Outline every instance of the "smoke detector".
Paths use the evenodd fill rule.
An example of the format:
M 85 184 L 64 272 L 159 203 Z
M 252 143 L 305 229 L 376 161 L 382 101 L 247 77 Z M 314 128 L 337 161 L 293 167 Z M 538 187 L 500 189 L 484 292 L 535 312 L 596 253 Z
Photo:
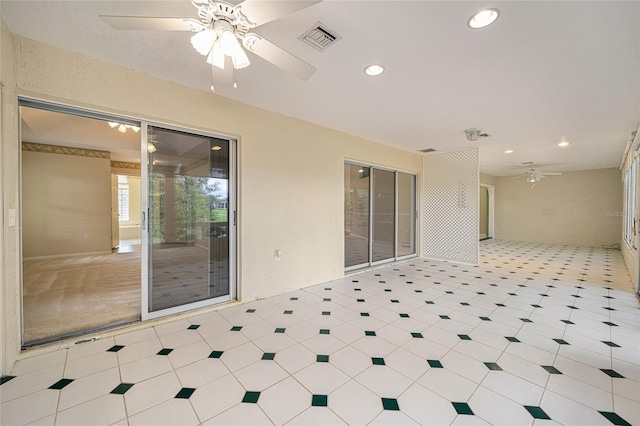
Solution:
M 475 141 L 482 137 L 489 137 L 488 133 L 483 133 L 481 128 L 471 128 L 470 129 L 466 129 L 465 132 L 466 138 L 470 141 Z

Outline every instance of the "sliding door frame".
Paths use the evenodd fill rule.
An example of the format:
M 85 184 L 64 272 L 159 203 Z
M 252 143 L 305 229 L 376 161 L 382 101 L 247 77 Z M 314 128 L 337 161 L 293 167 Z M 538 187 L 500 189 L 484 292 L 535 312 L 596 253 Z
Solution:
M 213 133 L 194 128 L 182 127 L 147 121 L 142 121 L 141 126 L 141 182 L 142 210 L 144 227 L 142 231 L 142 261 L 143 265 L 142 272 L 142 296 L 141 313 L 142 321 L 164 317 L 188 311 L 232 301 L 237 299 L 237 196 L 238 189 L 237 164 L 237 151 L 238 139 L 230 136 Z M 150 289 L 149 272 L 151 268 L 149 237 L 150 212 L 149 203 L 149 171 L 148 167 L 149 153 L 147 148 L 149 127 L 153 127 L 201 136 L 227 140 L 229 144 L 229 183 L 228 198 L 229 244 L 229 295 L 212 298 L 155 311 L 150 311 Z
M 345 159 L 344 164 L 368 168 L 370 169 L 369 192 L 369 244 L 368 249 L 369 261 L 364 263 L 343 268 L 346 272 L 357 270 L 368 267 L 376 266 L 419 256 L 418 255 L 418 189 L 418 173 L 382 166 L 375 165 L 354 160 Z M 394 173 L 394 246 L 393 250 L 394 254 L 391 258 L 373 261 L 373 240 L 374 224 L 373 217 L 374 183 L 376 170 L 390 171 Z M 414 203 L 413 207 L 414 217 L 414 230 L 413 234 L 414 242 L 414 253 L 402 256 L 398 256 L 398 232 L 399 228 L 398 219 L 399 213 L 398 198 L 398 177 L 399 173 L 410 175 L 414 177 Z

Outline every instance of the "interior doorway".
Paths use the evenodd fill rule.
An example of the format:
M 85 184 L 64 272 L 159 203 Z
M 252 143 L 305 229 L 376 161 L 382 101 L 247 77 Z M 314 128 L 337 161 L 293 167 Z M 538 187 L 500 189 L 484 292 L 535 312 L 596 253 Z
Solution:
M 494 238 L 494 203 L 495 187 L 492 185 L 480 184 L 479 189 L 479 240 L 482 241 Z

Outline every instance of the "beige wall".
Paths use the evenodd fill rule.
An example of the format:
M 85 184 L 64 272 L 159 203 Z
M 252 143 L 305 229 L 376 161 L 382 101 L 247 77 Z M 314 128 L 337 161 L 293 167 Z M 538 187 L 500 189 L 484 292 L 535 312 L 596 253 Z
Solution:
M 421 156 L 217 96 L 175 84 L 6 33 L 3 26 L 2 67 L 10 60 L 9 69 L 15 69 L 15 77 L 3 74 L 5 118 L 17 124 L 17 95 L 30 97 L 127 116 L 239 137 L 239 295 L 244 301 L 267 296 L 342 277 L 344 273 L 343 186 L 345 158 L 416 172 L 421 171 Z M 7 261 L 11 263 L 5 284 L 10 300 L 4 301 L 9 322 L 7 328 L 8 364 L 12 363 L 19 351 L 19 301 L 20 281 L 17 272 L 20 259 L 13 246 L 18 238 L 17 229 L 10 229 L 4 239 Z M 13 125 L 3 130 L 3 166 L 6 170 L 4 188 L 5 203 L 17 206 L 18 128 Z M 282 260 L 274 262 L 274 249 L 282 249 Z M 202 72 L 207 72 L 204 62 Z
M 22 244 L 24 258 L 63 255 L 79 253 L 109 252 L 111 248 L 111 184 L 110 160 L 72 155 L 51 154 L 39 152 L 22 151 Z
M 504 240 L 597 247 L 620 242 L 622 218 L 614 212 L 622 212 L 622 186 L 619 170 L 614 168 L 563 173 L 563 175 L 546 177 L 533 188 L 523 179 L 513 179 L 509 177 L 497 177 L 496 194 L 496 238 Z

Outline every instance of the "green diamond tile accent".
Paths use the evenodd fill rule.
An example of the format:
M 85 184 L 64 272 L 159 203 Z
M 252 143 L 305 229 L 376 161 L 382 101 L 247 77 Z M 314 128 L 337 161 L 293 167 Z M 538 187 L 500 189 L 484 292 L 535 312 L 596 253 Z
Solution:
M 365 331 L 365 336 L 376 336 L 376 335 L 375 331 Z
M 322 314 L 322 315 L 327 316 L 331 315 L 331 312 L 327 311 L 323 311 Z
M 532 304 L 531 306 L 535 308 L 541 308 L 543 307 L 537 304 Z
M 610 322 L 602 322 L 605 324 L 609 326 L 618 326 L 617 324 Z
M 175 398 L 182 399 L 189 399 L 190 397 L 196 389 L 194 388 L 182 388 L 175 397 Z
M 490 321 L 492 320 L 488 317 L 478 317 L 483 321 Z
M 294 301 L 298 300 L 298 297 L 291 297 L 290 300 Z
M 601 342 L 611 347 L 620 347 L 620 346 L 613 342 L 609 341 L 603 341 Z
M 245 403 L 257 403 L 258 400 L 260 395 L 260 392 L 251 391 L 247 391 L 244 396 L 242 402 Z
M 324 288 L 325 291 L 330 291 L 333 289 L 329 288 Z
M 428 363 L 431 368 L 443 368 L 443 366 L 439 360 L 427 360 Z
M 460 334 L 457 336 L 462 340 L 472 340 L 468 335 Z
M 497 363 L 493 362 L 484 362 L 485 366 L 490 370 L 495 371 L 503 371 L 503 370 Z
M 121 383 L 109 393 L 114 394 L 122 395 L 126 393 L 134 384 L 132 383 Z
M 414 292 L 418 293 L 422 293 L 423 291 L 424 290 L 416 289 L 418 290 L 414 290 Z
M 319 362 L 329 362 L 329 355 L 317 355 L 316 361 Z
M 616 309 L 609 307 L 603 307 L 603 309 L 611 311 L 616 311 Z
M 496 303 L 496 306 L 502 307 L 506 307 L 507 306 L 501 303 Z
M 504 337 L 510 342 L 517 343 L 518 343 L 521 341 L 515 337 L 509 336 Z
M 360 314 L 362 317 L 366 317 L 370 316 L 369 313 L 365 312 L 361 312 Z
M 564 323 L 569 325 L 573 325 L 576 323 L 571 322 L 573 321 L 567 320 L 560 320 Z
M 382 398 L 382 402 L 383 408 L 384 410 L 388 410 L 399 411 L 399 406 L 397 400 L 393 398 Z
M 571 309 L 577 310 L 580 308 L 573 306 L 567 305 L 567 307 Z
M 558 369 L 553 366 L 544 366 L 540 366 L 545 369 L 548 373 L 553 374 L 563 374 Z
M 615 371 L 611 369 L 599 369 L 603 372 L 613 378 L 626 378 Z
M 454 294 L 454 292 L 452 291 L 445 291 L 446 294 Z
M 331 298 L 323 298 L 323 302 L 330 302 L 331 300 Z
M 173 350 L 174 349 L 164 348 L 158 352 L 157 355 L 161 355 L 165 356 L 170 354 Z
M 264 353 L 261 359 L 264 360 L 274 360 L 276 354 L 274 353 Z
M 606 412 L 600 411 L 598 412 L 602 415 L 613 424 L 617 426 L 631 426 L 631 424 L 629 423 L 617 414 L 614 412 Z
M 399 300 L 396 299 L 392 299 L 391 302 L 394 303 L 399 303 Z
M 470 306 L 469 303 L 465 302 L 464 302 L 459 303 L 463 306 Z
M 282 313 L 285 314 L 289 315 L 293 313 L 293 311 L 291 310 L 286 310 Z
M 553 339 L 555 342 L 561 345 L 569 345 L 569 343 L 562 339 Z
M 527 318 L 520 318 L 520 320 L 526 323 L 532 323 L 533 321 Z
M 392 292 L 392 290 L 390 289 L 384 289 L 385 292 Z
M 354 291 L 361 291 L 361 288 L 355 288 Z
M 224 351 L 212 351 L 209 356 L 209 358 L 220 358 L 222 356 L 223 352 Z
M 326 407 L 328 404 L 328 396 L 326 395 L 312 395 L 312 406 L 321 407 Z
M 405 313 L 401 313 L 398 315 L 402 318 L 409 318 L 409 315 Z
M 450 318 L 449 316 L 445 315 L 440 315 L 438 316 L 442 319 L 449 320 Z
M 195 330 L 199 328 L 200 326 L 201 325 L 193 324 L 188 327 L 189 330 Z
M 320 329 L 319 332 L 319 334 L 327 335 L 330 334 L 330 330 L 328 329 Z
M 285 330 L 287 329 L 283 328 L 276 328 L 274 332 L 277 333 L 285 333 Z
M 540 419 L 551 420 L 551 418 L 545 413 L 543 409 L 537 406 L 524 406 L 524 407 L 531 415 L 533 417 L 536 419 Z
M 255 313 L 256 311 L 256 309 L 248 309 L 247 308 L 246 313 Z
M 121 345 L 115 345 L 113 346 L 106 351 L 109 352 L 117 352 L 125 347 Z
M 467 415 L 474 415 L 473 411 L 471 409 L 467 403 L 461 402 L 451 402 L 454 407 L 454 408 L 458 414 Z
M 365 302 L 365 299 L 357 299 L 357 302 L 361 303 Z
M 53 389 L 58 390 L 62 389 L 74 381 L 74 379 L 67 379 L 63 378 L 49 387 L 49 389 Z
M 8 382 L 9 381 L 15 378 L 17 376 L 13 376 L 8 375 L 0 377 L 0 385 L 1 385 Z
M 373 365 L 385 365 L 384 360 L 384 358 L 371 358 L 371 362 L 373 362 Z
M 417 332 L 412 332 L 411 334 L 413 338 L 423 338 L 423 335 L 421 333 Z
M 229 330 L 232 331 L 240 331 L 242 328 L 242 326 L 234 326 Z
M 432 301 L 425 301 L 426 304 L 434 304 L 434 302 Z

